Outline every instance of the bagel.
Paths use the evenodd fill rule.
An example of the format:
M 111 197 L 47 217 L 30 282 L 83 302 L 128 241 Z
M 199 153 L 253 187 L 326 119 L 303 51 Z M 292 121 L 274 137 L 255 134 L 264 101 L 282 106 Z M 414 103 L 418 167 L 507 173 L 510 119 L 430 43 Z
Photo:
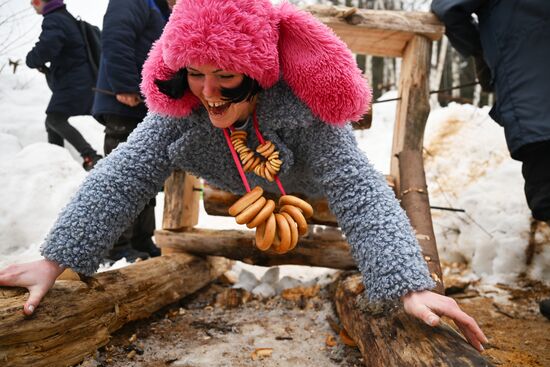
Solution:
M 256 149 L 256 152 L 260 154 L 261 154 L 266 151 L 270 149 L 273 145 L 271 141 L 265 141 L 264 144 L 259 145 Z
M 272 212 L 268 219 L 262 223 L 260 225 L 256 230 L 255 238 L 256 240 L 256 247 L 262 251 L 268 250 L 274 241 L 276 233 L 276 221 L 275 217 Z
M 262 196 L 236 216 L 236 222 L 239 224 L 245 224 L 252 220 L 255 216 L 259 213 L 266 203 L 266 199 Z
M 281 214 L 282 213 L 287 213 L 293 218 L 297 225 L 299 234 L 302 235 L 306 235 L 308 231 L 308 224 L 301 210 L 296 207 L 292 205 L 288 205 L 283 205 L 280 209 Z
M 298 228 L 297 224 L 291 216 L 291 215 L 285 212 L 284 212 L 280 214 L 283 215 L 286 219 L 289 225 L 291 233 L 291 241 L 290 246 L 287 251 L 289 251 L 296 247 L 298 241 L 299 235 Z
M 247 227 L 251 229 L 255 227 L 257 227 L 267 220 L 269 217 L 273 212 L 275 208 L 275 203 L 274 201 L 270 199 L 271 200 L 267 200 L 267 202 L 260 211 L 252 220 L 247 223 Z
M 245 137 L 244 138 L 248 137 L 247 136 L 247 132 L 243 130 L 236 130 L 231 133 L 231 137 L 232 139 L 234 138 L 236 139 Z
M 275 176 L 278 172 L 278 170 L 273 167 L 270 163 L 269 161 L 267 162 L 266 163 L 266 170 L 267 170 L 272 174 L 270 175 Z
M 302 211 L 304 216 L 306 219 L 312 216 L 313 214 L 313 209 L 311 205 L 305 201 L 304 200 L 292 195 L 285 195 L 280 197 L 279 202 L 279 206 L 290 205 L 292 205 L 298 208 Z
M 269 182 L 273 182 L 274 180 L 274 176 L 269 169 L 267 164 L 265 164 L 264 167 L 263 173 L 263 177 L 265 177 Z
M 277 234 L 280 241 L 276 246 L 274 243 L 273 250 L 278 253 L 282 254 L 286 253 L 290 247 L 292 238 L 291 233 L 290 225 L 286 219 L 282 214 L 276 213 L 275 216 L 277 227 Z
M 230 207 L 228 211 L 231 216 L 236 216 L 239 214 L 250 205 L 256 201 L 260 197 L 263 195 L 263 190 L 260 186 L 256 186 L 256 187 L 242 197 L 238 200 Z
M 264 150 L 266 151 L 258 152 L 260 154 L 267 159 L 275 150 L 276 149 L 275 145 L 271 144 L 268 149 Z

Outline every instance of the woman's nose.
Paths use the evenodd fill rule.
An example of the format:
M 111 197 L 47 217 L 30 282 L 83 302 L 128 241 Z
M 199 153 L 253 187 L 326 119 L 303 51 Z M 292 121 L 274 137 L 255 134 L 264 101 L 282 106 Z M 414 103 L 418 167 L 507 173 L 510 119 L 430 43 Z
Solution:
M 203 95 L 207 98 L 209 98 L 218 97 L 219 93 L 219 86 L 217 85 L 217 81 L 215 77 L 207 76 L 205 76 L 203 87 Z

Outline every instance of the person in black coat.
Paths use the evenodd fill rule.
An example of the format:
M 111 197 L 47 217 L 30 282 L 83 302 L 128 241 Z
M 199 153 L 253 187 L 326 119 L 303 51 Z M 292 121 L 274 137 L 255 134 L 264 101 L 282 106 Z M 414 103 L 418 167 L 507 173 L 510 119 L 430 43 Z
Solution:
M 43 14 L 42 31 L 38 41 L 26 57 L 26 63 L 28 67 L 37 69 L 45 74 L 49 86 L 53 93 L 46 111 L 47 116 L 45 124 L 49 142 L 63 147 L 65 139 L 74 146 L 83 158 L 83 167 L 87 170 L 91 169 L 101 157 L 84 138 L 68 121 L 69 117 L 80 115 L 90 115 L 93 98 L 92 88 L 95 84 L 95 79 L 87 55 L 84 40 L 80 33 L 75 18 L 66 10 L 63 0 L 32 0 L 31 4 L 38 14 Z M 50 63 L 49 67 L 45 63 Z
M 548 100 L 550 93 L 550 70 L 547 65 L 550 58 L 550 0 L 433 0 L 431 7 L 432 11 L 445 24 L 447 36 L 453 46 L 464 56 L 473 56 L 476 60 L 480 82 L 487 89 L 494 89 L 496 101 L 489 115 L 504 128 L 507 144 L 512 158 L 522 162 L 522 171 L 525 181 L 525 193 L 528 204 L 534 218 L 550 224 L 550 104 Z M 550 317 L 550 300 L 541 302 L 541 312 L 546 306 L 545 316 Z M 488 66 L 489 74 L 484 71 L 484 65 Z M 489 76 L 486 81 L 483 75 Z
M 94 117 L 105 126 L 104 152 L 106 156 L 121 143 L 126 141 L 128 136 L 146 115 L 147 109 L 140 94 L 141 71 L 153 42 L 159 38 L 167 21 L 173 1 L 161 0 L 110 0 L 104 17 L 101 42 L 102 49 L 96 93 L 92 110 Z M 154 199 L 148 203 L 132 225 L 125 231 L 107 257 L 107 261 L 116 261 L 124 256 L 128 261 L 161 254 L 151 239 L 155 226 L 154 209 L 155 203 Z

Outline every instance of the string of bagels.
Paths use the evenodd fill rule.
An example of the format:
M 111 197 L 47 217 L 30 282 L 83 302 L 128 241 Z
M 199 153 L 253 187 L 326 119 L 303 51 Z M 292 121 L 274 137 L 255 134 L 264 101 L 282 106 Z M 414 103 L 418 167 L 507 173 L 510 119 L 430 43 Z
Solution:
M 253 124 L 259 144 L 255 151 L 247 146 L 247 132 L 226 127 L 223 132 L 242 181 L 247 193 L 233 204 L 229 209 L 229 214 L 233 216 L 238 224 L 245 225 L 251 229 L 256 228 L 255 239 L 256 247 L 263 251 L 270 249 L 279 254 L 283 254 L 295 248 L 300 236 L 306 235 L 308 231 L 307 219 L 313 215 L 313 209 L 311 205 L 299 197 L 286 194 L 278 175 L 282 163 L 275 145 L 270 141 L 265 141 L 260 131 L 255 109 L 253 115 Z M 270 182 L 275 181 L 282 195 L 279 199 L 278 204 L 279 210 L 275 213 L 276 207 L 274 200 L 264 198 L 264 190 L 258 185 L 251 190 L 244 172 L 252 172 Z

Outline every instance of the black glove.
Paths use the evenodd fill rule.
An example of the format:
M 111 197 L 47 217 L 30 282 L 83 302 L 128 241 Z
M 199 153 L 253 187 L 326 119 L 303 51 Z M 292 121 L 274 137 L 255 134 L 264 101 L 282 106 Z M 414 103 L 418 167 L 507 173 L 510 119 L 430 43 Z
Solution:
M 475 68 L 477 79 L 481 86 L 483 92 L 493 92 L 494 90 L 493 86 L 491 83 L 492 76 L 491 75 L 491 71 L 484 59 L 482 55 L 475 55 L 474 58 L 475 64 Z

